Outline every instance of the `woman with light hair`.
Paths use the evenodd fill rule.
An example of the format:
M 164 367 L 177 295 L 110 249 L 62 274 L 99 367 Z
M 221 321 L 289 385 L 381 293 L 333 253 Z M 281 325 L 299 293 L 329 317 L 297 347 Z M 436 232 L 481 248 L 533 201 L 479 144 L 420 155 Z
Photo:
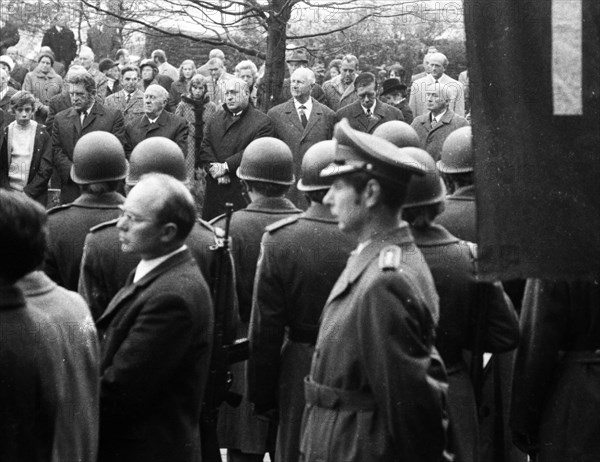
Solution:
M 171 84 L 169 95 L 169 104 L 170 108 L 176 108 L 181 100 L 181 95 L 187 93 L 190 80 L 196 73 L 196 66 L 193 60 L 183 60 L 178 70 L 179 74 L 179 78 Z
M 207 91 L 208 81 L 210 79 L 200 74 L 196 74 L 189 80 L 186 92 L 181 95 L 181 99 L 174 113 L 186 119 L 188 126 L 188 146 L 186 160 L 186 168 L 188 177 L 190 181 L 190 189 L 195 200 L 197 209 L 201 213 L 204 200 L 204 193 L 206 185 L 205 172 L 200 166 L 199 154 L 201 145 L 204 135 L 205 128 L 210 120 L 217 110 L 215 103 L 211 102 Z
M 257 108 L 257 91 L 258 85 L 256 85 L 258 78 L 258 70 L 256 65 L 252 61 L 248 60 L 244 60 L 237 64 L 235 68 L 235 75 L 241 79 L 248 84 L 250 91 L 250 101 L 253 106 Z

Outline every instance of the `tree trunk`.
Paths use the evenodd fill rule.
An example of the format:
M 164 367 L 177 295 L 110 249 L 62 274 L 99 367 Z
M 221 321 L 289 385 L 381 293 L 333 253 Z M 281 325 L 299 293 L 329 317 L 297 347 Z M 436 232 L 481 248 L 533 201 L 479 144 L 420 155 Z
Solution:
M 291 13 L 293 3 L 286 5 L 286 0 L 271 0 L 271 13 L 267 19 L 268 30 L 265 73 L 263 78 L 262 85 L 264 92 L 260 105 L 260 109 L 266 112 L 280 100 L 281 91 L 285 73 L 286 29 Z

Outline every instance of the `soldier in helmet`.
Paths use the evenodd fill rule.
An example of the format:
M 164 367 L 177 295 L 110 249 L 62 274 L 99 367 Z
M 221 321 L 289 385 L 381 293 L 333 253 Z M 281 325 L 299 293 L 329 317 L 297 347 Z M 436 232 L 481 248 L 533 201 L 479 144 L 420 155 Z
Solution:
M 440 317 L 437 330 L 436 345 L 447 369 L 449 386 L 448 393 L 448 403 L 450 422 L 450 450 L 458 462 L 473 462 L 479 460 L 477 408 L 473 384 L 469 375 L 469 369 L 463 358 L 463 350 L 499 353 L 512 350 L 518 345 L 519 329 L 517 316 L 500 283 L 477 283 L 475 263 L 476 245 L 458 239 L 433 221 L 444 207 L 446 190 L 432 158 L 422 149 L 414 149 L 411 153 L 416 161 L 426 167 L 428 173 L 423 177 L 412 177 L 409 184 L 406 201 L 402 211 L 402 218 L 411 225 L 411 232 L 431 271 L 440 300 Z M 486 306 L 482 306 L 478 293 L 484 286 L 486 290 Z M 482 312 L 485 316 L 482 323 L 479 318 Z M 474 345 L 479 340 L 483 345 Z
M 459 129 L 450 134 L 443 145 L 440 159 L 437 164 L 438 169 L 441 173 L 451 193 L 447 199 L 445 210 L 437 219 L 437 223 L 443 226 L 455 236 L 468 242 L 477 242 L 476 228 L 475 191 L 473 172 L 474 168 L 473 160 L 471 127 L 467 126 Z
M 316 340 L 321 312 L 331 289 L 342 271 L 354 244 L 350 238 L 338 229 L 337 222 L 322 201 L 332 182 L 330 178 L 320 178 L 320 171 L 334 161 L 335 140 L 317 142 L 307 150 L 302 162 L 302 176 L 297 189 L 304 192 L 310 205 L 306 212 L 277 222 L 267 227 L 261 243 L 261 255 L 257 268 L 249 335 L 252 353 L 248 365 L 249 400 L 254 403 L 256 413 L 273 418 L 279 418 L 275 461 L 298 460 L 302 412 L 304 408 L 304 377 L 308 374 Z
M 121 252 L 118 236 L 117 218 L 98 224 L 90 229 L 86 238 L 79 282 L 79 292 L 88 302 L 94 319 L 98 318 L 104 311 L 110 301 L 120 288 L 124 286 L 128 276 L 139 262 L 139 256 Z M 142 175 L 150 173 L 162 173 L 172 176 L 183 183 L 187 180 L 183 153 L 176 143 L 166 138 L 155 137 L 139 143 L 132 152 L 130 159 L 130 168 L 126 180 L 126 190 L 131 189 L 140 179 Z M 214 261 L 210 255 L 210 247 L 214 242 L 214 230 L 209 224 L 198 219 L 186 241 L 199 265 L 203 275 L 207 281 L 211 281 L 211 267 Z
M 241 322 L 237 337 L 246 336 L 251 311 L 255 273 L 259 256 L 261 239 L 266 227 L 279 220 L 302 213 L 293 203 L 284 197 L 294 179 L 293 157 L 290 148 L 282 141 L 268 136 L 251 142 L 244 151 L 237 174 L 246 189 L 251 202 L 245 209 L 235 211 L 232 216 L 230 230 L 233 241 L 232 250 L 237 276 L 237 287 Z M 262 461 L 265 453 L 273 450 L 273 445 L 268 443 L 269 436 L 273 434 L 274 427 L 264 420 L 252 415 L 252 409 L 245 396 L 240 406 L 235 409 L 226 404 L 221 409 L 219 424 L 219 439 L 221 446 L 227 448 L 229 460 L 253 460 Z M 232 390 L 245 394 L 245 374 L 246 362 L 236 365 L 233 370 L 235 381 Z M 210 223 L 219 227 L 224 227 L 224 217 L 218 217 Z
M 118 192 L 127 173 L 127 163 L 122 145 L 115 135 L 100 130 L 82 136 L 74 147 L 70 178 L 80 187 L 81 195 L 74 202 L 48 210 L 49 245 L 44 263 L 44 271 L 58 284 L 70 290 L 77 290 L 84 240 L 89 229 L 97 224 L 119 217 L 119 207 L 124 201 L 124 197 Z
M 413 240 L 407 224 L 401 222 L 400 211 L 405 199 L 408 181 L 413 174 L 423 175 L 426 171 L 410 155 L 411 148 L 397 148 L 391 143 L 376 136 L 354 131 L 344 119 L 336 126 L 334 137 L 337 141 L 335 162 L 322 171 L 320 175 L 334 177 L 334 182 L 323 200 L 338 221 L 339 228 L 354 239 L 358 245 L 333 288 L 323 312 L 310 372 L 305 382 L 306 403 L 301 440 L 301 461 L 376 461 L 399 460 L 430 462 L 445 460 L 446 420 L 446 391 L 445 372 L 434 346 L 435 332 L 438 316 L 438 298 L 431 274 Z

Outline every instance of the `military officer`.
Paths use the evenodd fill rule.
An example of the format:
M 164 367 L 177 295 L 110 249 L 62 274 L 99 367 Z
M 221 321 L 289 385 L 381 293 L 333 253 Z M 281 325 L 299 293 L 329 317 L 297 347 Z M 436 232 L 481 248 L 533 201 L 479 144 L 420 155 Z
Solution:
M 77 291 L 81 259 L 85 238 L 90 228 L 98 224 L 119 216 L 119 206 L 123 204 L 124 198 L 118 191 L 127 172 L 127 163 L 123 147 L 116 136 L 108 132 L 96 131 L 82 136 L 74 148 L 70 177 L 79 186 L 82 194 L 72 203 L 54 208 L 48 211 L 49 244 L 44 264 L 44 270 L 55 282 L 69 290 Z
M 304 406 L 304 377 L 308 374 L 322 309 L 334 283 L 342 271 L 354 244 L 350 238 L 338 229 L 337 222 L 322 201 L 332 182 L 331 178 L 321 178 L 318 173 L 335 159 L 335 141 L 320 141 L 308 149 L 302 161 L 302 177 L 297 186 L 299 191 L 303 191 L 310 205 L 306 212 L 277 222 L 267 227 L 261 243 L 261 254 L 257 268 L 249 335 L 251 350 L 248 372 L 249 400 L 254 403 L 256 413 L 279 418 L 275 461 L 298 460 L 301 419 Z
M 305 381 L 306 404 L 300 447 L 301 461 L 373 461 L 406 460 L 423 462 L 444 460 L 447 422 L 445 405 L 447 384 L 443 365 L 434 346 L 436 324 L 438 319 L 438 298 L 431 274 L 420 252 L 415 246 L 407 224 L 401 222 L 399 215 L 411 175 L 426 173 L 406 151 L 415 148 L 397 148 L 389 142 L 378 137 L 353 130 L 343 119 L 336 127 L 334 137 L 337 141 L 336 160 L 320 174 L 334 177 L 334 183 L 323 200 L 338 221 L 340 230 L 354 238 L 358 245 L 333 289 L 324 308 L 309 377 Z
M 436 345 L 447 368 L 449 386 L 448 401 L 450 424 L 450 450 L 454 455 L 457 462 L 475 462 L 479 460 L 477 407 L 474 390 L 467 365 L 463 359 L 463 350 L 480 351 L 491 353 L 503 353 L 514 349 L 518 346 L 519 332 L 518 317 L 500 283 L 477 283 L 475 267 L 476 245 L 462 241 L 452 235 L 444 228 L 433 221 L 444 205 L 445 188 L 431 156 L 422 150 L 416 150 L 413 154 L 416 161 L 427 167 L 428 174 L 423 177 L 412 177 L 409 184 L 406 201 L 401 215 L 411 226 L 411 232 L 431 271 L 440 300 L 440 318 L 437 331 Z M 486 290 L 486 306 L 481 305 L 481 290 Z
M 237 277 L 237 290 L 241 321 L 238 331 L 238 337 L 246 336 L 248 328 L 252 302 L 254 281 L 262 236 L 267 226 L 279 220 L 300 214 L 301 210 L 295 207 L 291 201 L 284 197 L 290 186 L 294 181 L 294 169 L 292 151 L 283 141 L 268 136 L 252 141 L 244 150 L 237 175 L 241 180 L 252 202 L 245 208 L 234 212 L 231 219 L 230 230 L 232 241 L 232 252 L 235 264 Z M 228 450 L 228 458 L 232 461 L 262 461 L 265 453 L 273 451 L 273 440 L 274 428 L 268 421 L 254 416 L 249 402 L 245 395 L 239 407 L 233 408 L 227 404 L 223 405 L 219 419 L 219 443 Z M 232 391 L 245 394 L 246 361 L 233 366 L 235 380 Z M 225 217 L 217 217 L 210 224 L 223 228 Z
M 117 218 L 92 227 L 86 237 L 81 267 L 81 275 L 79 281 L 79 292 L 88 302 L 94 319 L 98 319 L 114 296 L 124 285 L 130 273 L 140 261 L 138 256 L 122 252 L 118 237 Z M 140 179 L 142 175 L 150 173 L 163 173 L 174 177 L 181 182 L 186 181 L 185 161 L 183 153 L 176 143 L 164 137 L 154 137 L 138 144 L 132 152 L 130 159 L 130 169 L 126 179 L 127 189 L 132 188 Z M 211 267 L 213 260 L 210 256 L 210 248 L 215 242 L 213 229 L 209 224 L 198 219 L 186 241 L 200 267 L 202 273 L 207 281 L 211 281 Z

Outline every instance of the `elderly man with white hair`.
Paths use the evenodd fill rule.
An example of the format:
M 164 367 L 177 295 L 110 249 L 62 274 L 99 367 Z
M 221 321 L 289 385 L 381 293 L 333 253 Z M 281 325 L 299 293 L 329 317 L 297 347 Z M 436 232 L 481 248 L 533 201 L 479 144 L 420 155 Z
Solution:
M 317 142 L 331 139 L 333 135 L 333 128 L 336 122 L 335 112 L 311 96 L 311 91 L 315 84 L 315 75 L 309 68 L 301 67 L 291 73 L 290 84 L 291 99 L 272 108 L 267 115 L 271 118 L 275 133 L 275 137 L 285 142 L 291 148 L 294 158 L 294 165 L 296 178 L 300 178 L 302 160 L 306 151 Z M 305 208 L 309 205 L 304 197 L 293 184 L 286 196 L 300 207 Z
M 175 142 L 182 150 L 186 155 L 187 149 L 188 126 L 185 119 L 169 112 L 164 111 L 170 94 L 160 85 L 152 84 L 147 87 L 144 93 L 144 114 L 126 127 L 127 141 L 127 156 L 138 143 L 147 138 L 158 136 L 165 137 Z
M 440 53 L 430 53 L 428 59 L 431 73 L 424 77 L 416 80 L 412 83 L 409 105 L 415 118 L 427 112 L 426 101 L 426 88 L 432 84 L 439 84 L 442 92 L 449 97 L 448 108 L 460 116 L 464 117 L 465 113 L 464 108 L 464 89 L 462 84 L 458 81 L 448 76 L 445 72 L 448 65 L 448 60 L 444 54 Z

